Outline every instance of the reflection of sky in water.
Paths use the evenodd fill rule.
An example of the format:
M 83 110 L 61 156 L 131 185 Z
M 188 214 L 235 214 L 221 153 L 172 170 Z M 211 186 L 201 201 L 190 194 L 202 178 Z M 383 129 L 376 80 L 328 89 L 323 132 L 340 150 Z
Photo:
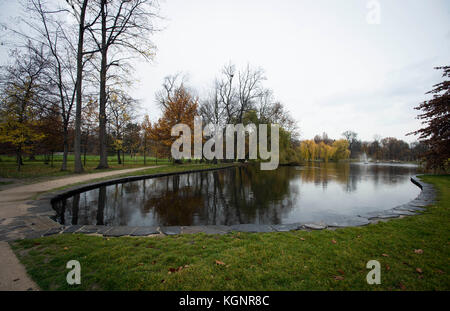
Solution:
M 260 171 L 254 167 L 229 169 L 211 172 L 188 174 L 158 178 L 108 186 L 88 191 L 65 200 L 66 209 L 62 207 L 64 202 L 58 203 L 59 221 L 66 224 L 93 224 L 143 226 L 156 225 L 184 225 L 258 223 L 270 224 L 319 221 L 327 214 L 356 215 L 374 211 L 385 210 L 405 203 L 415 198 L 421 190 L 410 182 L 410 176 L 416 174 L 416 167 L 409 165 L 339 164 L 332 163 L 301 167 L 281 167 L 276 171 Z

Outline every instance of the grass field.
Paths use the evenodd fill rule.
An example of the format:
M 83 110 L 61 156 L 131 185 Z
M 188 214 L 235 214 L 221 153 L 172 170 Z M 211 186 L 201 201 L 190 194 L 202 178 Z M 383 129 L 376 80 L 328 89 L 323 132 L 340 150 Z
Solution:
M 73 174 L 74 166 L 74 159 L 73 155 L 69 155 L 68 160 L 68 171 L 61 171 L 62 159 L 62 155 L 55 155 L 53 161 L 53 168 L 50 162 L 46 164 L 43 156 L 36 156 L 36 160 L 29 160 L 28 158 L 24 158 L 24 165 L 22 166 L 20 171 L 17 171 L 16 158 L 11 156 L 0 156 L 0 178 L 25 179 L 34 179 L 44 177 L 55 177 Z M 108 169 L 97 170 L 96 168 L 99 162 L 99 156 L 93 155 L 88 155 L 86 158 L 86 165 L 84 165 L 85 172 L 89 173 L 105 171 L 117 169 L 124 169 L 144 166 L 144 156 L 139 156 L 131 158 L 128 154 L 125 157 L 125 162 L 118 165 L 117 156 L 109 156 L 108 161 L 110 168 Z M 169 164 L 168 159 L 156 159 L 152 157 L 146 157 L 146 165 L 160 165 Z
M 393 220 L 363 227 L 308 232 L 304 231 L 259 234 L 235 233 L 224 235 L 208 235 L 202 234 L 147 238 L 107 238 L 74 234 L 53 236 L 32 240 L 17 241 L 11 244 L 15 252 L 31 276 L 42 289 L 49 290 L 450 290 L 450 221 L 450 175 L 442 176 L 427 176 L 423 178 L 425 182 L 433 183 L 438 190 L 438 204 L 429 207 L 423 215 Z M 66 263 L 74 258 L 81 263 L 81 285 L 69 286 L 66 281 Z M 368 285 L 366 281 L 367 270 L 366 265 L 369 260 L 378 260 L 381 264 L 381 285 Z

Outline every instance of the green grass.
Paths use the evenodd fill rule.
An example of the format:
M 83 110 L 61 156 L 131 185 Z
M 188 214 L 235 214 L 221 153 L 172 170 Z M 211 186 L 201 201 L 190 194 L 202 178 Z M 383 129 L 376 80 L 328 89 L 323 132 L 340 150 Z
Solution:
M 26 156 L 24 159 L 24 165 L 22 166 L 20 171 L 17 171 L 16 158 L 11 156 L 0 156 L 0 178 L 9 178 L 20 179 L 26 182 L 33 182 L 52 177 L 59 177 L 74 174 L 74 158 L 72 154 L 68 156 L 68 171 L 61 171 L 62 159 L 62 155 L 54 155 L 53 168 L 50 162 L 46 164 L 44 160 L 44 156 L 36 156 L 36 160 L 29 160 Z M 128 154 L 125 157 L 125 164 L 118 164 L 117 156 L 109 156 L 108 159 L 109 169 L 96 170 L 99 162 L 99 156 L 93 155 L 88 155 L 86 158 L 86 165 L 82 165 L 84 166 L 85 173 L 94 173 L 120 169 L 135 168 L 144 166 L 144 156 L 139 156 L 131 158 Z M 146 166 L 156 165 L 155 157 L 146 157 Z M 157 159 L 157 165 L 166 165 L 171 163 L 166 159 Z
M 15 252 L 31 276 L 42 289 L 49 290 L 450 290 L 450 284 L 450 229 L 449 225 L 450 207 L 450 176 L 424 176 L 424 181 L 433 183 L 439 191 L 439 202 L 434 206 L 429 207 L 423 215 L 393 220 L 363 227 L 308 232 L 304 231 L 256 234 L 236 233 L 221 236 L 201 234 L 150 238 L 109 238 L 81 235 L 60 235 L 31 240 L 16 241 L 11 244 Z M 81 263 L 81 285 L 69 286 L 66 282 L 66 263 L 74 258 Z M 378 260 L 381 264 L 381 285 L 368 285 L 366 281 L 367 270 L 366 263 L 370 260 Z M 415 253 L 420 248 L 424 253 Z M 225 264 L 217 264 L 217 260 Z

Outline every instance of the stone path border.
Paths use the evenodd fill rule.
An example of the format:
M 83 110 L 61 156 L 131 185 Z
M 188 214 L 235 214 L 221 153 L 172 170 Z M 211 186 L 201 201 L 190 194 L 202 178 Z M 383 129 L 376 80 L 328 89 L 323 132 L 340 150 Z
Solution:
M 143 179 L 190 173 L 228 168 L 222 167 L 212 169 L 194 170 L 177 173 L 165 173 L 121 178 L 83 186 L 50 194 L 41 200 L 30 210 L 39 215 L 47 215 L 47 221 L 53 224 L 47 228 L 43 228 L 35 223 L 36 230 L 25 232 L 23 238 L 34 238 L 58 234 L 70 234 L 77 233 L 99 235 L 106 237 L 135 236 L 162 236 L 199 233 L 212 234 L 226 234 L 234 231 L 245 232 L 282 232 L 294 230 L 312 230 L 333 229 L 347 227 L 362 226 L 388 219 L 416 215 L 425 210 L 425 207 L 435 202 L 435 191 L 432 185 L 420 181 L 417 176 L 411 177 L 411 181 L 423 191 L 413 200 L 407 203 L 390 209 L 377 212 L 373 212 L 351 217 L 336 215 L 327 216 L 320 223 L 299 223 L 275 225 L 242 224 L 229 226 L 217 225 L 195 226 L 153 226 L 149 227 L 113 226 L 78 225 L 62 226 L 51 220 L 48 216 L 54 216 L 55 212 L 51 207 L 50 202 L 73 195 L 75 193 L 95 188 L 101 185 L 108 185 Z M 25 226 L 26 220 L 22 218 L 12 225 L 17 227 Z M 2 236 L 0 230 L 0 241 Z

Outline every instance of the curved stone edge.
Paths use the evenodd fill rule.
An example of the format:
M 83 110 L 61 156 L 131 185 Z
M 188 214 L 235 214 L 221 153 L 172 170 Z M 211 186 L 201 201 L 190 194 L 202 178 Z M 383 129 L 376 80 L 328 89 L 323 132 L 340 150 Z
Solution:
M 386 210 L 350 217 L 338 215 L 332 219 L 317 223 L 299 223 L 274 225 L 252 224 L 242 224 L 229 226 L 219 225 L 185 226 L 163 226 L 159 227 L 153 226 L 148 227 L 114 226 L 79 225 L 63 226 L 48 217 L 56 215 L 52 208 L 53 213 L 45 217 L 54 224 L 43 230 L 31 230 L 25 231 L 22 238 L 29 239 L 59 234 L 71 234 L 75 233 L 102 236 L 106 238 L 111 237 L 131 236 L 133 237 L 156 236 L 168 236 L 172 235 L 201 233 L 208 234 L 228 234 L 234 232 L 265 233 L 272 232 L 284 232 L 300 230 L 310 231 L 315 230 L 331 229 L 360 226 L 363 226 L 381 221 L 386 221 L 392 218 L 402 217 L 416 215 L 425 210 L 425 207 L 435 203 L 435 188 L 431 185 L 420 181 L 417 175 L 411 178 L 411 182 L 418 186 L 422 190 L 418 196 L 413 200 L 405 204 Z M 75 188 L 58 194 L 45 199 L 47 206 L 51 205 L 52 198 L 58 198 L 68 193 L 73 193 L 76 189 L 85 191 L 100 185 L 106 185 L 148 178 L 153 178 L 193 172 L 209 171 L 221 169 L 230 168 L 230 166 L 225 167 L 190 171 L 175 173 L 145 175 L 141 178 L 135 178 L 140 176 L 136 176 L 111 180 L 106 182 L 96 183 Z M 12 224 L 18 227 L 25 227 L 25 221 L 20 218 L 18 223 Z M 2 233 L 0 230 L 0 240 L 2 240 Z

